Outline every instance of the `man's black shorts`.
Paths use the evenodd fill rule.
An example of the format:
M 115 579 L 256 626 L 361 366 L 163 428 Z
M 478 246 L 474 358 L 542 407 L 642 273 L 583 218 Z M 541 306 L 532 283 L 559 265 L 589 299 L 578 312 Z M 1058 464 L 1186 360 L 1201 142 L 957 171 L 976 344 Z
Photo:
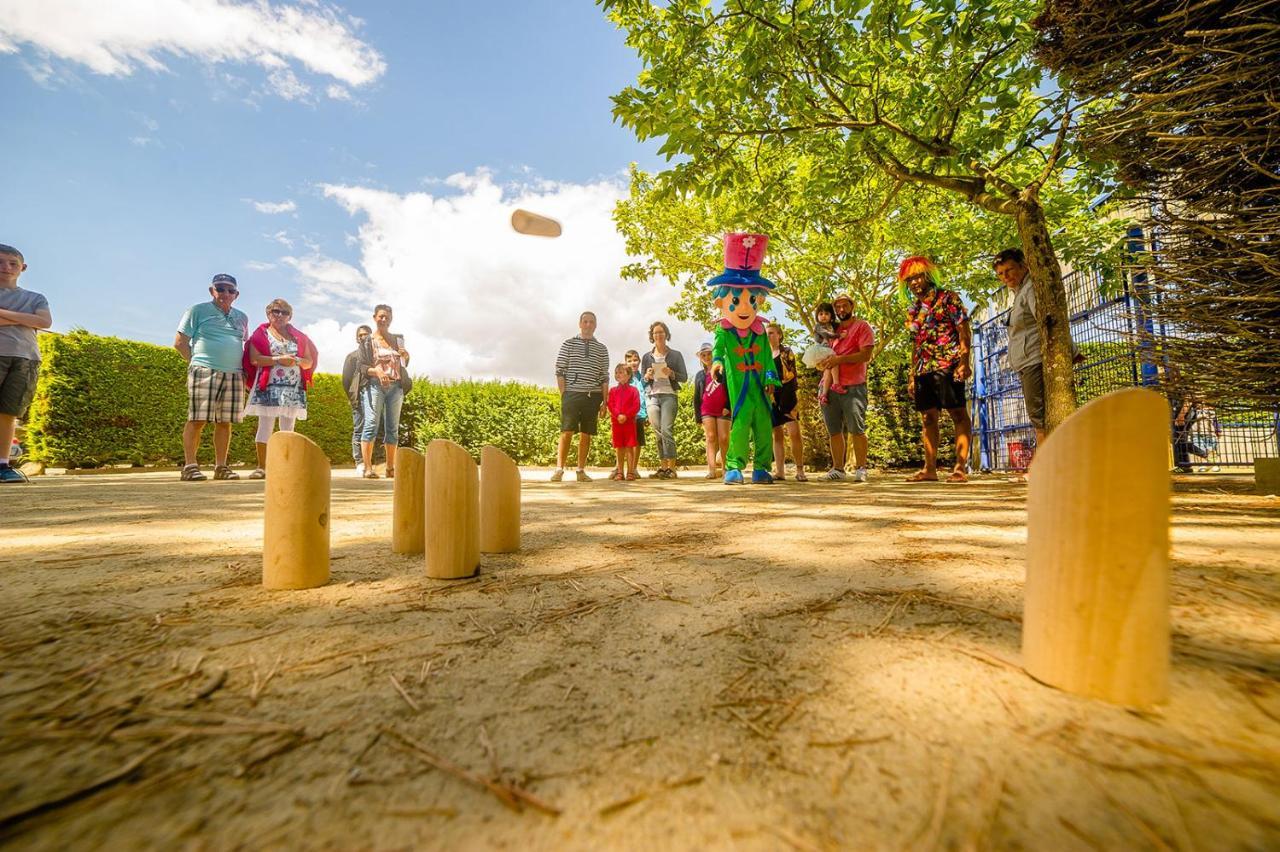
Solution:
M 596 435 L 600 408 L 603 398 L 601 394 L 566 390 L 561 397 L 561 431 L 591 435 Z
M 647 423 L 647 418 L 638 418 L 635 419 L 637 442 L 637 446 L 644 447 L 645 443 L 645 427 Z
M 951 370 L 924 373 L 915 377 L 914 408 L 920 412 L 930 410 L 963 408 L 966 402 L 965 383 L 955 380 Z

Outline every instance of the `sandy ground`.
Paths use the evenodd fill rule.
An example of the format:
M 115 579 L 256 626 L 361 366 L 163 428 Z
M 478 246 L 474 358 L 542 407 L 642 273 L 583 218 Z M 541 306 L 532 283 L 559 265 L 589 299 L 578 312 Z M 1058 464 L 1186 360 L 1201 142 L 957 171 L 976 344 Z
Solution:
M 308 848 L 727 849 L 1085 848 L 1260 849 L 1280 846 L 1280 501 L 1249 495 L 1243 477 L 1185 477 L 1175 494 L 1173 697 L 1159 712 L 1141 713 L 1067 695 L 1034 682 L 1017 668 L 1026 488 L 991 478 L 962 485 L 907 485 L 890 473 L 867 485 L 815 483 L 733 489 L 690 477 L 673 482 L 549 484 L 545 472 L 526 471 L 523 552 L 486 559 L 476 580 L 429 581 L 419 559 L 389 554 L 390 485 L 336 472 L 332 500 L 333 582 L 309 592 L 267 592 L 260 587 L 261 483 L 178 483 L 176 473 L 50 477 L 0 493 L 0 840 L 21 848 Z

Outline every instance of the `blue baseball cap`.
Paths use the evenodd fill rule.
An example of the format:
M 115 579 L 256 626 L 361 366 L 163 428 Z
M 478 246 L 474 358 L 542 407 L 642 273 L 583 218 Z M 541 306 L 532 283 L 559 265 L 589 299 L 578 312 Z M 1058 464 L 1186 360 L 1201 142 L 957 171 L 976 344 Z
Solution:
M 234 286 L 238 286 L 235 277 L 226 273 L 220 273 L 214 275 L 210 284 L 215 285 L 221 283 L 228 283 Z

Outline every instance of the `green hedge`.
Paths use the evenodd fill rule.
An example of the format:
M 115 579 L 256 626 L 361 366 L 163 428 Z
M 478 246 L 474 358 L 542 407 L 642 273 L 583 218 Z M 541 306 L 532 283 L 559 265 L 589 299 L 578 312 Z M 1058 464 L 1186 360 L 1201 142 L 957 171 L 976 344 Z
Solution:
M 45 334 L 39 338 L 44 363 L 27 424 L 27 449 L 32 459 L 63 467 L 94 467 L 117 463 L 148 464 L 179 463 L 183 457 L 181 437 L 186 417 L 186 364 L 173 348 L 90 334 L 79 329 L 65 335 Z M 308 420 L 298 423 L 298 431 L 315 440 L 332 460 L 350 462 L 350 409 L 339 377 L 320 374 L 308 394 Z M 232 462 L 254 463 L 255 417 L 234 428 L 230 456 Z M 212 461 L 212 429 L 204 430 L 201 460 Z
M 27 425 L 27 450 L 31 458 L 57 467 L 95 467 L 110 464 L 178 464 L 182 458 L 181 436 L 186 412 L 185 363 L 174 349 L 76 330 L 64 335 L 40 335 L 44 364 Z M 523 464 L 552 465 L 559 428 L 559 396 L 552 390 L 515 382 L 433 382 L 419 378 L 404 404 L 400 444 L 421 447 L 434 438 L 449 438 L 477 455 L 484 444 L 494 444 Z M 919 462 L 918 420 L 905 396 L 905 360 L 891 353 L 879 356 L 870 371 L 868 421 L 872 463 L 880 466 Z M 318 374 L 308 396 L 308 419 L 297 424 L 299 431 L 316 441 L 335 464 L 350 464 L 350 409 L 338 375 Z M 827 439 L 814 396 L 818 373 L 801 368 L 801 421 L 811 467 L 828 463 Z M 680 463 L 697 467 L 705 463 L 702 428 L 692 418 L 692 382 L 681 389 L 676 426 L 677 457 Z M 230 456 L 233 463 L 253 463 L 255 418 L 234 429 Z M 592 442 L 591 464 L 611 467 L 614 459 L 607 421 Z M 650 435 L 642 454 L 642 465 L 657 467 L 656 439 Z M 201 460 L 210 462 L 212 430 L 206 429 Z
M 496 382 L 462 381 L 443 383 L 418 381 L 407 398 L 402 416 L 401 443 L 421 447 L 434 438 L 446 438 L 467 447 L 477 458 L 482 445 L 489 444 L 499 447 L 521 463 L 540 465 L 554 464 L 560 417 L 559 393 L 551 390 L 515 382 Z M 690 383 L 681 389 L 675 432 L 678 460 L 685 464 L 696 464 L 705 460 L 701 427 L 692 420 L 692 387 Z M 603 420 L 591 445 L 590 464 L 611 467 L 615 459 L 607 420 Z M 656 440 L 649 437 L 641 457 L 642 464 L 657 466 Z M 570 452 L 570 464 L 576 464 L 576 440 Z

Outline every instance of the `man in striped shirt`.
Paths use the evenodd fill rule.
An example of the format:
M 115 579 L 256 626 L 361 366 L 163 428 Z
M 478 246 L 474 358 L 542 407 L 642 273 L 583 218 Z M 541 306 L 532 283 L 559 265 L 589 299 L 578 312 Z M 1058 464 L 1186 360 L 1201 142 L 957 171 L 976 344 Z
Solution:
M 556 360 L 555 371 L 557 383 L 561 396 L 561 430 L 557 451 L 557 467 L 550 480 L 558 482 L 562 480 L 572 438 L 575 433 L 579 434 L 577 481 L 592 481 L 585 471 L 592 437 L 596 434 L 598 420 L 604 416 L 608 385 L 609 358 L 607 348 L 593 336 L 598 322 L 594 313 L 585 310 L 580 316 L 579 323 L 580 333 L 562 343 Z

